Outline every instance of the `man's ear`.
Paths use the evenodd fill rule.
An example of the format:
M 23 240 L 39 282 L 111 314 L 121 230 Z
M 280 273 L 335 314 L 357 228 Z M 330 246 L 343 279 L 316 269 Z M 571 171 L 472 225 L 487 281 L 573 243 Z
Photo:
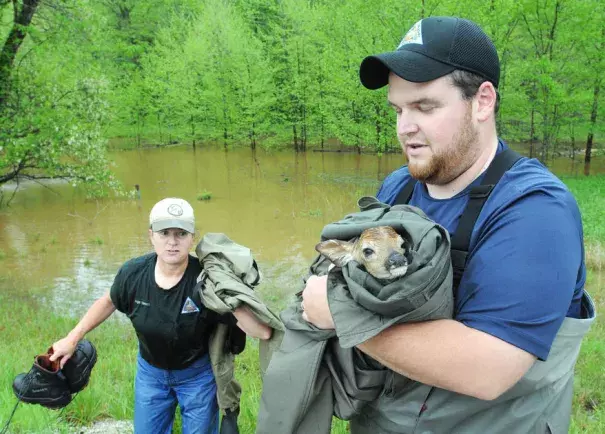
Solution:
M 487 81 L 482 83 L 473 99 L 475 110 L 475 114 L 477 121 L 484 122 L 494 117 L 495 117 L 495 110 L 498 96 L 495 88 L 491 82 Z
M 347 263 L 353 259 L 352 255 L 353 243 L 340 240 L 326 240 L 316 245 L 315 248 L 319 253 L 325 256 L 337 266 L 342 267 Z

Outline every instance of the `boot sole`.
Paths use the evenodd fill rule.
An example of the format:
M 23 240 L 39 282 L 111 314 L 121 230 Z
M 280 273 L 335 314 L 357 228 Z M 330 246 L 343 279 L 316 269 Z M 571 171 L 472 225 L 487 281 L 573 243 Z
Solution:
M 18 399 L 23 402 L 30 404 L 39 404 L 49 408 L 61 408 L 67 406 L 71 401 L 71 395 L 66 395 L 56 398 L 34 398 L 20 395 L 19 391 L 13 386 L 13 390 Z

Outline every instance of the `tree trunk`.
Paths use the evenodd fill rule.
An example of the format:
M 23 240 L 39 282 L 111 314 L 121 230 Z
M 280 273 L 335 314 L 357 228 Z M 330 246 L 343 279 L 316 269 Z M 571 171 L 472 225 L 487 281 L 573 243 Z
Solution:
M 227 126 L 228 120 L 227 105 L 226 96 L 223 92 L 222 98 L 223 102 L 223 130 L 224 148 L 226 151 L 228 144 L 227 145 L 228 134 L 228 130 Z
M 14 62 L 19 49 L 27 35 L 27 27 L 30 25 L 37 8 L 41 0 L 24 0 L 21 4 L 20 10 L 16 1 L 13 2 L 14 12 L 14 18 L 12 27 L 0 53 L 0 112 L 4 106 L 9 87 L 11 73 Z
M 196 146 L 195 137 L 195 128 L 194 119 L 193 115 L 191 115 L 190 120 L 191 120 L 192 138 L 192 146 L 195 151 Z
M 163 141 L 162 124 L 160 113 L 159 111 L 157 114 L 158 127 L 159 131 L 159 135 L 160 145 L 161 145 Z
M 600 87 L 601 81 L 599 76 L 595 83 L 593 95 L 593 104 L 591 113 L 590 124 L 590 131 L 587 138 L 585 153 L 584 166 L 584 175 L 587 176 L 590 174 L 591 154 L 593 145 L 594 131 L 596 125 L 598 110 L 598 100 L 600 91 Z
M 141 133 L 142 127 L 141 122 L 141 118 L 140 114 L 141 114 L 140 110 L 137 110 L 137 134 L 136 132 L 137 147 L 140 147 L 141 145 Z
M 298 152 L 299 150 L 299 146 L 298 141 L 296 124 L 294 123 L 292 124 L 293 134 L 293 143 L 295 152 Z
M 252 124 L 252 128 L 250 132 L 251 145 L 251 149 L 254 150 L 256 149 L 256 142 L 255 127 L 255 123 L 253 120 Z
M 529 157 L 534 159 L 534 143 L 535 125 L 534 120 L 535 110 L 533 106 L 532 106 L 530 118 L 530 153 Z
M 321 135 L 321 149 L 323 152 L 324 148 L 324 144 L 325 128 L 325 118 L 323 112 L 321 115 L 320 127 Z
M 575 162 L 576 144 L 574 123 L 572 123 L 570 127 L 570 134 L 571 148 L 570 157 L 572 161 L 572 167 Z
M 319 97 L 320 101 L 319 105 L 320 113 L 320 136 L 321 150 L 323 151 L 324 147 L 325 133 L 325 126 L 324 103 L 324 82 L 323 69 L 320 61 L 319 68 L 319 75 L 318 79 L 319 85 Z
M 301 151 L 304 152 L 306 151 L 307 139 L 307 128 L 306 109 L 304 105 L 303 105 L 301 109 L 302 113 L 301 137 Z
M 382 150 L 380 144 L 381 130 L 380 119 L 381 115 L 380 106 L 377 104 L 375 104 L 376 120 L 375 119 L 376 140 L 376 149 L 378 150 Z

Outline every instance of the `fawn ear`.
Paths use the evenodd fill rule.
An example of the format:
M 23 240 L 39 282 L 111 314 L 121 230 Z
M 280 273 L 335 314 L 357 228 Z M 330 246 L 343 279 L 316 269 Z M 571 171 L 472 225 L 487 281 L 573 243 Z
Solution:
M 315 246 L 316 251 L 322 254 L 332 261 L 336 266 L 341 267 L 353 259 L 352 255 L 353 243 L 340 240 L 327 240 L 319 243 Z

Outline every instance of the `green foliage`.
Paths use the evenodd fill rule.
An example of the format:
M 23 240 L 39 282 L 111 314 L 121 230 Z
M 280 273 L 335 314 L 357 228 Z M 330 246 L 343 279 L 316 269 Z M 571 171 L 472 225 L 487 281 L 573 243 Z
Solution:
M 93 244 L 98 245 L 102 245 L 104 244 L 104 240 L 98 236 L 90 240 L 90 243 Z
M 598 139 L 605 132 L 602 123 L 590 121 L 590 110 L 603 66 L 599 48 L 602 43 L 602 6 L 597 1 L 571 2 L 556 0 L 495 0 L 491 2 L 426 1 L 420 2 L 383 1 L 311 2 L 300 0 L 239 0 L 232 2 L 206 0 L 196 8 L 186 6 L 177 11 L 166 2 L 171 19 L 149 25 L 156 28 L 154 45 L 141 54 L 138 74 L 132 74 L 130 84 L 120 84 L 120 109 L 133 114 L 129 119 L 138 123 L 137 132 L 146 131 L 148 141 L 165 144 L 184 141 L 267 147 L 289 145 L 298 151 L 313 146 L 325 146 L 334 139 L 341 145 L 381 152 L 397 147 L 393 116 L 386 102 L 385 90 L 373 92 L 361 87 L 358 78 L 359 62 L 367 55 L 393 49 L 408 28 L 421 17 L 432 15 L 457 15 L 478 21 L 495 42 L 500 54 L 502 67 L 501 87 L 502 106 L 498 121 L 501 132 L 511 141 L 532 141 L 531 152 L 546 161 L 562 152 L 559 144 L 572 142 L 575 148 L 581 148 L 588 132 L 594 130 Z M 112 131 L 134 134 L 127 123 L 113 124 Z M 586 61 L 591 67 L 581 68 Z
M 197 196 L 197 200 L 202 201 L 207 201 L 211 199 L 212 197 L 212 193 L 207 191 L 204 191 Z
M 85 187 L 90 196 L 102 196 L 114 191 L 123 193 L 111 173 L 105 154 L 109 139 L 124 146 L 163 145 L 183 143 L 257 147 L 289 146 L 300 152 L 312 147 L 336 147 L 383 152 L 398 148 L 394 116 L 386 101 L 386 90 L 370 91 L 361 86 L 358 76 L 360 62 L 367 55 L 393 50 L 407 30 L 420 18 L 432 15 L 456 15 L 476 20 L 494 40 L 501 59 L 501 108 L 498 118 L 499 133 L 509 141 L 529 143 L 529 152 L 547 163 L 556 155 L 575 155 L 593 135 L 597 154 L 605 132 L 602 97 L 605 40 L 604 3 L 599 1 L 537 0 L 448 1 L 352 0 L 345 2 L 294 0 L 105 0 L 98 2 L 69 0 L 62 2 L 40 2 L 30 25 L 16 24 L 13 4 L 21 11 L 21 2 L 0 2 L 0 41 L 8 52 L 7 36 L 16 29 L 25 33 L 13 62 L 0 71 L 10 73 L 0 87 L 0 183 L 31 179 L 60 178 Z
M 73 37 L 70 31 L 83 29 L 79 24 L 73 24 L 70 20 L 84 18 L 81 11 L 72 4 L 67 2 L 51 13 L 50 9 L 40 8 L 37 16 L 49 27 L 44 29 L 42 25 L 27 27 L 29 38 L 25 39 L 21 47 L 0 101 L 0 184 L 11 181 L 61 178 L 75 185 L 83 185 L 90 196 L 101 196 L 120 188 L 109 169 L 109 163 L 105 156 L 106 145 L 103 129 L 109 119 L 107 97 L 111 83 L 92 67 L 83 71 L 84 62 L 90 60 L 91 53 L 79 50 L 79 45 L 87 38 L 78 32 Z M 43 40 L 47 45 L 41 45 Z

